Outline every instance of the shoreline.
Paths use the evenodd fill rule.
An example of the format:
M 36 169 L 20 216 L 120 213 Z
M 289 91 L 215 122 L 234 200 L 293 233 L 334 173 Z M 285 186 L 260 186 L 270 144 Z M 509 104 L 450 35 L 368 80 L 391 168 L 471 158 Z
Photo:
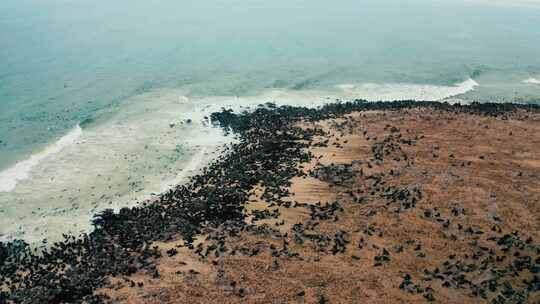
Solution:
M 100 114 L 83 122 L 84 133 L 78 140 L 77 145 L 68 146 L 60 153 L 50 157 L 30 170 L 28 178 L 22 181 L 10 192 L 0 192 L 0 213 L 9 215 L 0 226 L 3 235 L 2 242 L 20 238 L 37 245 L 44 239 L 55 242 L 62 239 L 62 233 L 66 233 L 64 226 L 71 227 L 69 233 L 76 234 L 91 231 L 90 221 L 94 213 L 107 208 L 118 210 L 149 198 L 148 193 L 161 193 L 184 166 L 189 166 L 189 158 L 200 149 L 199 144 L 212 150 L 229 141 L 219 128 L 209 128 L 204 118 L 224 107 L 240 111 L 254 109 L 259 104 L 274 100 L 280 105 L 316 107 L 337 100 L 348 100 L 354 96 L 359 96 L 369 100 L 387 99 L 423 99 L 432 100 L 444 98 L 472 90 L 476 84 L 473 80 L 469 79 L 452 85 L 433 85 L 398 83 L 349 85 L 345 88 L 335 87 L 331 90 L 314 90 L 296 91 L 288 89 L 265 89 L 252 96 L 237 97 L 227 96 L 203 97 L 188 97 L 183 91 L 174 89 L 163 89 L 147 92 L 122 101 L 125 105 L 106 109 Z M 184 124 L 188 120 L 193 120 L 193 124 Z M 147 105 L 148 100 L 152 100 L 152 106 Z
M 89 302 L 106 300 L 104 296 L 95 293 L 96 289 L 106 287 L 111 276 L 124 277 L 142 272 L 157 273 L 156 263 L 169 254 L 153 247 L 152 242 L 179 241 L 178 245 L 187 245 L 178 249 L 170 248 L 166 251 L 198 249 L 192 243 L 201 232 L 212 230 L 225 240 L 231 231 L 249 231 L 255 235 L 278 235 L 274 228 L 246 223 L 245 209 L 256 188 L 260 189 L 265 202 L 276 205 L 288 204 L 284 200 L 291 193 L 287 189 L 292 179 L 306 177 L 307 173 L 301 170 L 297 165 L 312 161 L 314 156 L 306 151 L 313 143 L 314 138 L 321 135 L 318 129 L 303 129 L 295 125 L 302 120 L 308 123 L 330 119 L 335 119 L 354 112 L 379 111 L 391 113 L 415 109 L 445 112 L 483 117 L 510 116 L 517 111 L 540 112 L 539 106 L 510 104 L 486 104 L 454 105 L 437 102 L 356 102 L 329 104 L 317 110 L 297 107 L 275 107 L 259 108 L 252 113 L 235 114 L 227 111 L 212 114 L 212 122 L 239 136 L 240 142 L 225 148 L 226 153 L 204 169 L 202 173 L 192 177 L 186 185 L 180 185 L 161 195 L 156 203 L 130 208 L 122 208 L 119 213 L 105 211 L 95 218 L 95 231 L 78 239 L 68 236 L 64 242 L 58 243 L 45 250 L 42 259 L 35 256 L 29 249 L 14 242 L 7 244 L 0 243 L 0 269 L 11 282 L 8 286 L 4 284 L 0 290 L 11 290 L 11 293 L 4 292 L 1 296 L 14 301 L 27 300 L 53 299 L 57 301 L 77 301 L 84 299 Z M 44 269 L 52 266 L 53 271 L 49 271 L 54 279 L 47 283 L 40 281 L 38 277 L 20 275 L 30 269 Z M 317 211 L 326 216 L 336 217 L 342 207 L 322 206 L 308 207 L 309 212 Z M 264 208 L 251 215 L 262 220 L 269 217 Z M 27 288 L 21 288 L 18 281 L 23 279 L 27 281 Z M 60 259 L 60 263 L 51 264 L 54 258 Z M 65 279 L 60 274 L 69 269 Z M 234 288 L 233 293 L 244 293 Z M 295 227 L 282 225 L 282 229 Z

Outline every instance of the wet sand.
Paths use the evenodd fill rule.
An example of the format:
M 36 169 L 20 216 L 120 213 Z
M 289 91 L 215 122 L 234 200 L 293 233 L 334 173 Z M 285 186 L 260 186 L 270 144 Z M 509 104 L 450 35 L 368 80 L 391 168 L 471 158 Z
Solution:
M 94 293 L 106 295 L 112 302 L 127 303 L 399 303 L 426 302 L 449 303 L 537 303 L 540 299 L 540 146 L 540 114 L 519 110 L 496 117 L 419 107 L 394 111 L 363 111 L 319 121 L 304 120 L 296 124 L 305 130 L 317 130 L 319 135 L 308 141 L 306 149 L 313 157 L 307 162 L 296 165 L 304 174 L 290 178 L 283 198 L 271 197 L 262 184 L 251 189 L 244 210 L 246 225 L 240 228 L 232 223 L 204 229 L 190 246 L 179 235 L 153 244 L 162 256 L 154 260 L 155 266 L 131 275 L 110 277 L 110 284 Z

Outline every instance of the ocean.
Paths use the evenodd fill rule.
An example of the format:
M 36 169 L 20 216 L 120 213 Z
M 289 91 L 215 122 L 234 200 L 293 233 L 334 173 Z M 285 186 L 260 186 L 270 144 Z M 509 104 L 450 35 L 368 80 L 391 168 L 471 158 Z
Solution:
M 540 103 L 540 1 L 489 0 L 342 0 L 338 1 L 304 0 L 228 0 L 94 1 L 46 0 L 1 0 L 0 9 L 0 240 L 23 239 L 32 243 L 60 238 L 62 233 L 89 232 L 91 216 L 100 210 L 134 205 L 184 180 L 218 155 L 222 146 L 235 140 L 208 124 L 204 117 L 224 107 L 245 110 L 267 102 L 296 105 L 317 106 L 329 102 L 359 98 L 370 100 L 436 100 L 467 103 L 477 101 Z

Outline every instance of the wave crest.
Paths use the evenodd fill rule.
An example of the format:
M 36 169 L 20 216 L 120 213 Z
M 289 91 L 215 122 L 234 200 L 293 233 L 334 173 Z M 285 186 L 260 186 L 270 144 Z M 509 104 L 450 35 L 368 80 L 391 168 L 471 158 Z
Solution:
M 523 81 L 524 83 L 529 84 L 536 85 L 540 85 L 540 80 L 538 80 L 534 78 L 530 77 L 532 78 L 529 78 Z
M 1 172 L 0 173 L 0 192 L 10 192 L 15 188 L 18 182 L 28 178 L 33 167 L 39 164 L 43 160 L 49 156 L 57 153 L 66 147 L 74 143 L 82 134 L 82 128 L 78 125 L 68 133 L 53 144 L 47 147 L 42 151 L 32 155 L 27 159 L 17 163 L 11 167 Z
M 382 101 L 413 100 L 422 101 L 426 100 L 433 101 L 437 101 L 442 100 L 469 92 L 479 85 L 474 79 L 470 78 L 453 86 L 422 85 L 420 84 L 404 84 L 400 83 L 392 84 L 386 84 L 366 83 L 357 85 L 353 84 L 345 84 L 336 86 L 356 99 L 364 99 L 370 101 Z

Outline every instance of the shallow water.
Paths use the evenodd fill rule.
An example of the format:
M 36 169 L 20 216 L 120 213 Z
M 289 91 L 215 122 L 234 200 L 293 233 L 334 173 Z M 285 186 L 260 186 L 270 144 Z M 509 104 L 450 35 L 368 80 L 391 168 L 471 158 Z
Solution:
M 68 230 L 76 233 L 88 229 L 91 214 L 104 208 L 129 205 L 180 181 L 216 155 L 220 144 L 232 141 L 216 129 L 203 125 L 203 117 L 212 111 L 230 105 L 238 109 L 269 101 L 314 106 L 337 99 L 451 99 L 461 101 L 536 102 L 540 97 L 540 32 L 540 5 L 538 1 L 428 0 L 399 1 L 395 0 L 340 1 L 336 3 L 321 0 L 253 1 L 191 1 L 165 0 L 157 2 L 120 0 L 113 3 L 96 1 L 5 0 L 0 2 L 0 195 L 0 239 L 21 238 L 36 241 L 46 236 L 52 238 Z

